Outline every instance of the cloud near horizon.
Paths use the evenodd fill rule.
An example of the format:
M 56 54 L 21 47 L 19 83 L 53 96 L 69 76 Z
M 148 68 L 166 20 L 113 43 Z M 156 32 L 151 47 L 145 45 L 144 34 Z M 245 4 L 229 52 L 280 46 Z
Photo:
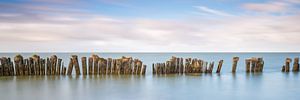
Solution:
M 63 5 L 58 7 L 48 4 L 44 6 L 39 5 L 35 5 L 36 1 L 33 3 L 20 4 L 4 3 L 0 7 L 5 9 L 0 10 L 0 46 L 0 52 L 94 52 L 208 52 L 236 52 L 259 51 L 300 51 L 298 36 L 300 38 L 300 15 L 297 7 L 298 3 L 292 3 L 297 0 L 281 1 L 274 0 L 278 3 L 272 3 L 268 1 L 259 3 L 246 2 L 238 4 L 240 8 L 245 8 L 238 14 L 225 9 L 219 10 L 215 8 L 203 5 L 190 5 L 188 10 L 181 12 L 185 14 L 185 17 L 166 18 L 161 15 L 162 18 L 153 17 L 139 17 L 149 13 L 138 13 L 138 15 L 130 16 L 117 16 L 114 14 L 104 14 L 114 12 L 123 13 L 116 11 L 111 11 L 100 13 L 101 11 L 90 10 L 90 8 L 84 8 L 88 5 L 79 5 L 75 7 L 68 7 L 64 9 L 67 5 L 77 5 L 77 4 L 61 2 L 49 2 Z M 135 4 L 131 2 L 118 2 L 118 0 L 111 2 L 100 1 L 96 2 L 117 6 L 117 8 L 105 8 L 112 9 L 122 8 L 126 5 L 134 6 Z M 277 11 L 282 12 L 287 12 L 289 13 L 277 15 Z M 206 13 L 204 14 L 185 13 L 192 12 Z M 36 0 L 45 4 L 46 0 Z M 141 9 L 147 9 L 142 6 Z M 283 6 L 278 8 L 276 6 Z M 165 10 L 167 8 L 160 8 Z M 295 11 L 288 11 L 292 9 Z

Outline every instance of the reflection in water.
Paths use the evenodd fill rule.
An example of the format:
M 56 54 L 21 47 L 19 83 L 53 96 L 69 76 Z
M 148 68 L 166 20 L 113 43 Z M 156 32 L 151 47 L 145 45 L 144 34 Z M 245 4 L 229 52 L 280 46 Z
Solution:
M 181 74 L 159 75 L 148 75 L 144 76 L 136 75 L 104 75 L 70 76 L 30 76 L 8 77 L 0 77 L 0 94 L 1 100 L 31 100 L 36 99 L 41 100 L 66 100 L 81 99 L 122 100 L 126 99 L 131 100 L 139 100 L 141 99 L 146 100 L 161 99 L 178 100 L 187 99 L 191 100 L 208 99 L 216 99 L 229 100 L 236 99 L 251 100 L 255 99 L 261 100 L 265 100 L 265 98 L 276 100 L 286 99 L 286 97 L 294 97 L 292 99 L 299 99 L 300 82 L 299 75 L 298 73 L 285 73 L 275 72 L 273 73 L 222 73 L 218 74 L 214 73 L 212 74 Z

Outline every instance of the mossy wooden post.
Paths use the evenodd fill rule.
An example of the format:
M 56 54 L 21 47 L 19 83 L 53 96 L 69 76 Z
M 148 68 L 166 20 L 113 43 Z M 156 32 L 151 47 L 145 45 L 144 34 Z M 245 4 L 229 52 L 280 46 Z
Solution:
M 73 65 L 73 58 L 70 58 L 69 64 L 68 67 L 67 75 L 72 75 Z
M 291 58 L 286 58 L 285 65 L 285 72 L 289 72 L 290 70 L 290 64 L 292 60 Z
M 6 57 L 2 57 L 1 60 L 1 62 L 3 70 L 3 76 L 8 76 L 9 74 L 8 70 L 9 71 L 8 65 L 7 61 L 8 62 Z
M 246 72 L 249 73 L 250 71 L 250 69 L 251 59 L 247 59 L 245 60 L 246 68 Z
M 88 74 L 91 75 L 93 74 L 93 58 L 91 57 L 89 57 L 88 62 L 88 67 L 89 65 L 88 70 Z
M 58 58 L 57 65 L 56 69 L 57 67 L 56 71 L 56 75 L 60 75 L 61 71 L 62 61 L 62 59 Z
M 82 57 L 81 59 L 82 63 L 82 67 L 83 75 L 87 75 L 87 61 L 86 63 L 87 58 L 86 57 Z
M 220 73 L 222 68 L 223 60 L 220 60 L 218 64 L 217 70 L 216 73 Z
M 295 72 L 299 72 L 299 57 L 295 57 L 297 58 L 294 58 L 293 68 L 292 71 Z
M 235 73 L 236 72 L 237 64 L 239 60 L 239 57 L 233 57 L 233 62 L 232 69 L 232 73 Z
M 56 57 L 56 55 L 52 55 L 50 58 L 51 66 L 51 75 L 55 75 L 56 71 L 57 55 Z
M 78 56 L 76 55 L 72 55 L 72 59 L 74 60 L 72 60 L 75 67 L 76 75 L 80 75 L 81 74 L 78 60 Z

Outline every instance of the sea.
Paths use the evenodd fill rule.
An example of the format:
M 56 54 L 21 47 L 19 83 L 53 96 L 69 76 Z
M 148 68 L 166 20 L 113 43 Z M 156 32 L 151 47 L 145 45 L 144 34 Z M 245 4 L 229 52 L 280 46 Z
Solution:
M 298 72 L 291 72 L 287 73 L 281 72 L 281 68 L 285 63 L 285 59 L 299 57 L 300 53 L 278 52 L 274 53 L 268 52 L 246 52 L 242 53 L 228 52 L 219 53 L 209 52 L 204 52 L 156 53 L 78 53 L 71 53 L 0 53 L 0 57 L 9 57 L 13 58 L 15 55 L 20 54 L 26 58 L 36 54 L 44 58 L 56 55 L 60 58 L 62 58 L 66 67 L 70 59 L 71 55 L 78 55 L 79 58 L 84 57 L 89 57 L 93 54 L 96 54 L 104 58 L 120 58 L 123 56 L 131 57 L 140 59 L 147 67 L 146 75 L 106 75 L 74 76 L 76 75 L 68 76 L 0 76 L 0 100 L 284 100 L 300 100 L 300 78 Z M 159 75 L 152 75 L 152 63 L 161 63 L 168 60 L 173 56 L 187 58 L 196 58 L 211 62 L 215 62 L 214 73 L 206 74 L 181 74 Z M 252 57 L 263 57 L 264 61 L 264 68 L 263 73 L 245 73 L 245 59 Z M 237 73 L 231 73 L 232 61 L 233 57 L 240 57 L 237 67 Z M 218 60 L 224 60 L 224 61 L 221 73 L 215 73 Z

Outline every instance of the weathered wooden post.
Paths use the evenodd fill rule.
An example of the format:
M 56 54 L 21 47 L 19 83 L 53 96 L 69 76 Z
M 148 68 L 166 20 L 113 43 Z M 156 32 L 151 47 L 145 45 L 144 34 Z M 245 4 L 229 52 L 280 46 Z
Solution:
M 290 70 L 290 62 L 293 60 L 290 58 L 286 58 L 285 67 L 285 72 L 289 72 Z
M 297 58 L 294 58 L 293 69 L 292 68 L 293 72 L 298 72 L 299 70 L 299 57 L 295 57 Z
M 99 70 L 98 68 L 98 64 L 99 60 L 98 62 L 99 58 L 97 55 L 92 55 L 94 63 L 93 62 L 94 66 L 94 71 L 93 71 L 95 75 L 97 75 Z
M 57 69 L 56 75 L 60 75 L 61 71 L 62 61 L 63 60 L 59 58 L 57 64 L 57 65 L 56 69 L 57 67 L 56 71 Z
M 212 62 L 209 64 L 208 73 L 212 73 L 214 65 L 214 62 Z
M 73 65 L 73 58 L 70 58 L 70 61 L 68 67 L 67 75 L 72 75 Z
M 50 58 L 51 66 L 51 75 L 55 75 L 56 71 L 57 55 L 56 57 L 56 55 L 52 55 Z
M 223 62 L 223 60 L 220 60 L 218 66 L 216 73 L 220 73 L 221 71 L 222 66 Z
M 45 59 L 42 59 L 41 62 L 41 75 L 45 75 Z
M 237 64 L 239 60 L 239 57 L 233 57 L 233 62 L 232 69 L 232 73 L 235 73 L 236 72 Z
M 155 74 L 156 74 L 155 65 L 153 62 L 152 67 L 152 73 Z
M 146 67 L 147 69 L 146 65 L 144 65 L 143 64 L 142 73 L 140 74 L 145 75 L 146 71 Z
M 257 72 L 262 72 L 263 71 L 264 63 L 263 58 L 258 58 L 258 68 Z
M 78 56 L 76 55 L 72 55 L 72 60 L 73 58 L 72 62 L 73 60 L 73 64 L 75 67 L 76 75 L 80 75 L 81 73 L 80 74 L 80 69 L 78 60 Z
M 245 60 L 246 68 L 246 72 L 249 73 L 250 71 L 250 69 L 251 59 L 247 59 Z
M 87 75 L 87 61 L 86 63 L 87 58 L 85 57 L 83 57 L 81 58 L 82 64 L 83 75 Z
M 89 57 L 88 62 L 89 70 L 88 68 L 89 74 L 90 75 L 94 74 L 93 73 L 93 57 Z
M 255 72 L 255 70 L 257 67 L 257 60 L 258 62 L 257 58 L 253 57 L 251 59 L 251 72 Z
M 106 72 L 107 74 L 111 74 L 112 64 L 112 58 L 108 58 L 107 61 L 107 68 Z
M 17 54 L 14 58 L 15 66 L 16 75 L 20 75 L 20 67 L 24 66 L 23 59 L 23 57 L 22 56 L 18 54 L 18 56 Z

